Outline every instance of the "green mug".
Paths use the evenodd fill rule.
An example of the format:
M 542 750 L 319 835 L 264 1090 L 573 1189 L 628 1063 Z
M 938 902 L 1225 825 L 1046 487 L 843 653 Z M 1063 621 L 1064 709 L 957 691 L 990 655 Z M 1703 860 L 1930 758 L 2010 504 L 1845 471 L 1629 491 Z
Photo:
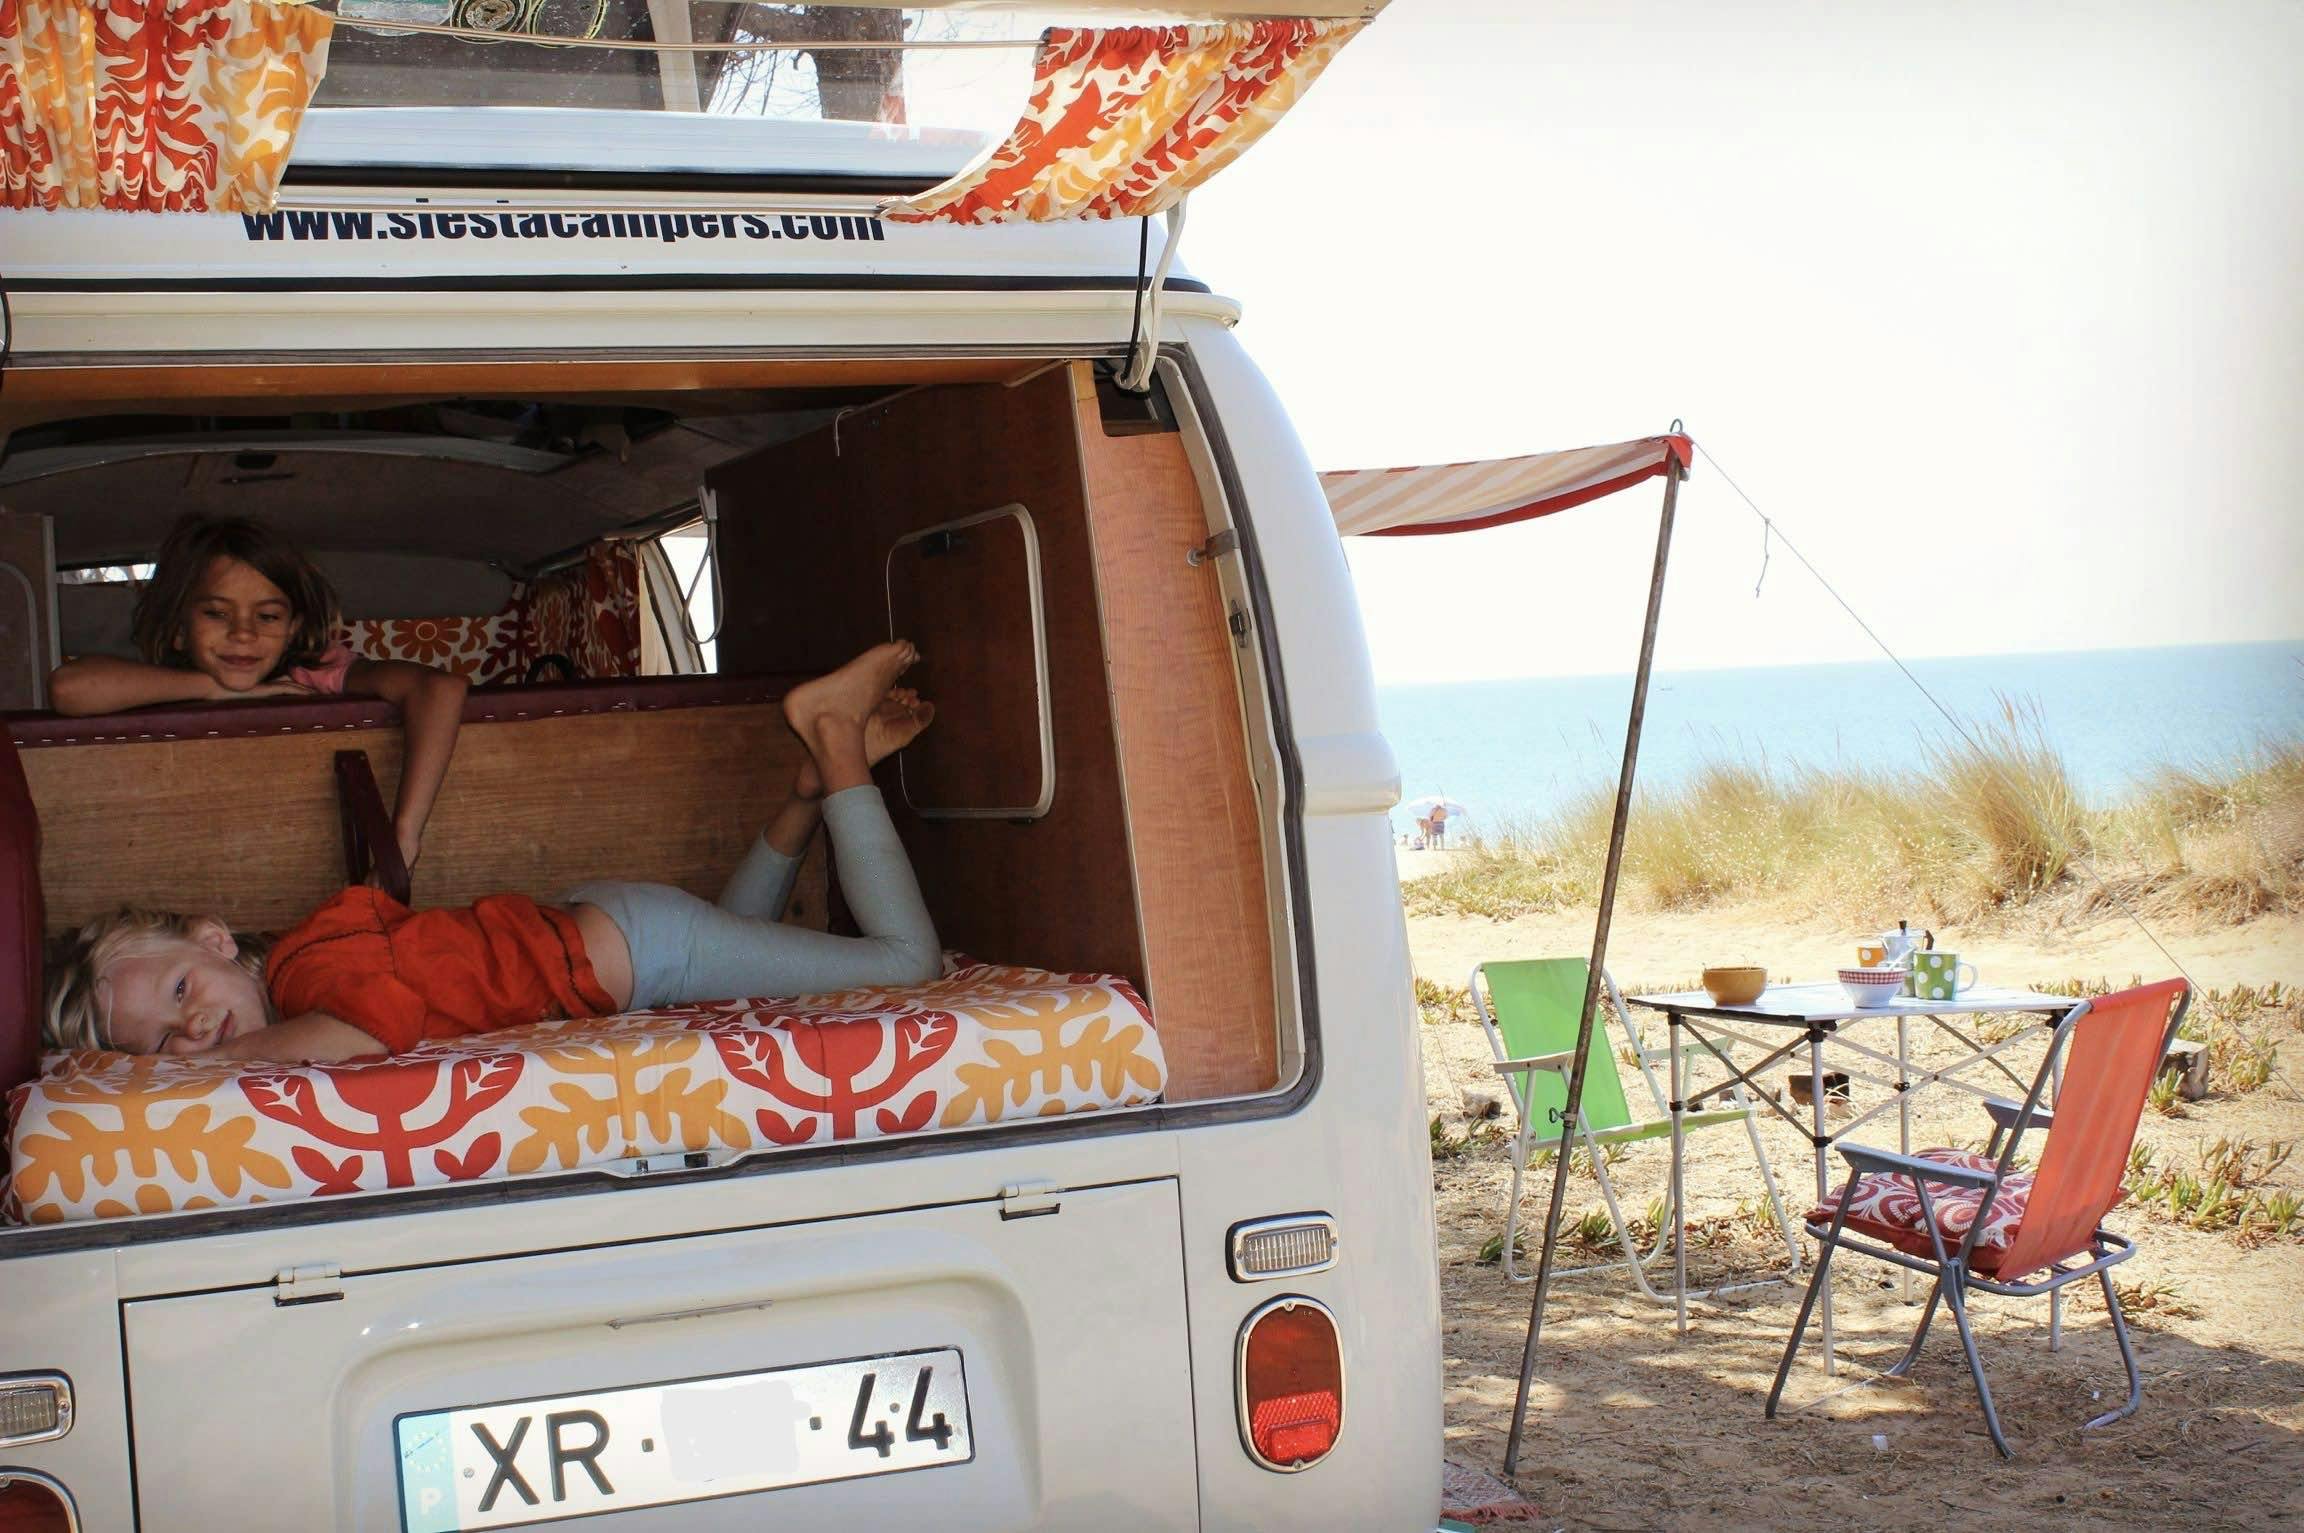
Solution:
M 1909 994 L 1922 1000 L 1953 1000 L 1962 991 L 1973 987 L 1977 982 L 1977 971 L 1973 965 L 1961 963 L 1956 953 L 1940 950 L 1925 950 L 1912 953 Z

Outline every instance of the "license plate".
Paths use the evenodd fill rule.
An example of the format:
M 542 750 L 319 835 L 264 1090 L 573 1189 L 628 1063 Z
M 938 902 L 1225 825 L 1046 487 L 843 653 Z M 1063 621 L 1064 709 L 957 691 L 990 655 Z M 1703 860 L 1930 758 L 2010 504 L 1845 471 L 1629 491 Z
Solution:
M 498 1528 L 808 1484 L 965 1463 L 974 1457 L 961 1353 L 944 1348 L 564 1396 L 406 1414 L 395 1419 L 403 1528 L 409 1533 Z

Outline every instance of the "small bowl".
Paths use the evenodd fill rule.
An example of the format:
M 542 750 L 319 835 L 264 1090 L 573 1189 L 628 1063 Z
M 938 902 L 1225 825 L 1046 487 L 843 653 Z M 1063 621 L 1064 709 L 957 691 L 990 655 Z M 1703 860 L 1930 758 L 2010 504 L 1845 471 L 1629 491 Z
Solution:
M 1907 977 L 1904 969 L 1885 967 L 1859 967 L 1838 969 L 1838 979 L 1852 1006 L 1861 1009 L 1886 1008 L 1896 999 Z
M 1719 966 L 1704 969 L 1701 978 L 1702 986 L 1716 1004 L 1726 1006 L 1746 1005 L 1758 999 L 1767 987 L 1767 970 L 1760 966 Z

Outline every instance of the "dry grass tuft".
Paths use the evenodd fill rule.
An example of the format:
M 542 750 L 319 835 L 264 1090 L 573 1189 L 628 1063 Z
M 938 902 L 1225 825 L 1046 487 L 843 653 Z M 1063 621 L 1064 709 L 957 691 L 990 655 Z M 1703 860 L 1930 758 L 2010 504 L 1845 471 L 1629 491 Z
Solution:
M 2089 907 L 2110 903 L 2113 891 L 2133 906 L 2197 913 L 2209 919 L 2234 924 L 2273 912 L 2304 908 L 2304 742 L 2264 746 L 2252 757 L 2220 773 L 2197 768 L 2163 768 L 2147 790 L 2107 819 L 2107 832 L 2118 841 L 2126 866 L 2118 879 L 2108 878 L 2106 892 L 2090 891 Z
M 1979 907 L 2024 902 L 2054 887 L 2089 846 L 2087 817 L 2060 758 L 2048 743 L 2037 709 L 2006 702 L 1998 726 L 1929 747 L 1925 755 L 1954 832 L 1967 845 L 1960 865 L 1971 887 L 1970 897 Z
M 2087 911 L 2109 904 L 2214 922 L 2237 922 L 2274 912 L 2304 910 L 2304 742 L 2269 746 L 2221 771 L 2170 768 L 2119 807 L 2093 812 L 2082 804 L 2034 709 L 2010 702 L 1999 719 L 1928 747 L 1911 772 L 1774 768 L 1768 763 L 1713 761 L 1676 788 L 1639 794 L 1628 828 L 1622 898 L 1646 909 L 1688 909 L 1748 899 L 1788 900 L 1855 925 L 1917 910 L 1938 922 L 1960 922 L 2049 900 L 2074 901 Z M 1411 913 L 1509 916 L 1594 903 L 1600 885 L 1614 795 L 1596 790 L 1548 821 L 1503 827 L 1455 853 L 1447 870 L 1405 886 Z

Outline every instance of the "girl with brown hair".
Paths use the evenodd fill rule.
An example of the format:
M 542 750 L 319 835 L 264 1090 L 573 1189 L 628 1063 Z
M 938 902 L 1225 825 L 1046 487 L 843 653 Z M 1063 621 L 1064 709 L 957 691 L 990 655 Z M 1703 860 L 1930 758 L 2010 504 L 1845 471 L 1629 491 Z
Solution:
M 410 661 L 360 659 L 335 638 L 341 611 L 329 580 L 285 537 L 257 522 L 190 515 L 178 520 L 160 549 L 152 576 L 139 595 L 131 628 L 140 660 L 98 655 L 69 658 L 50 675 L 51 702 L 59 713 L 80 717 L 163 703 L 351 693 L 378 696 L 400 707 L 406 743 L 394 817 L 395 836 L 407 865 L 415 866 L 425 825 L 452 755 L 467 683 L 463 677 Z

